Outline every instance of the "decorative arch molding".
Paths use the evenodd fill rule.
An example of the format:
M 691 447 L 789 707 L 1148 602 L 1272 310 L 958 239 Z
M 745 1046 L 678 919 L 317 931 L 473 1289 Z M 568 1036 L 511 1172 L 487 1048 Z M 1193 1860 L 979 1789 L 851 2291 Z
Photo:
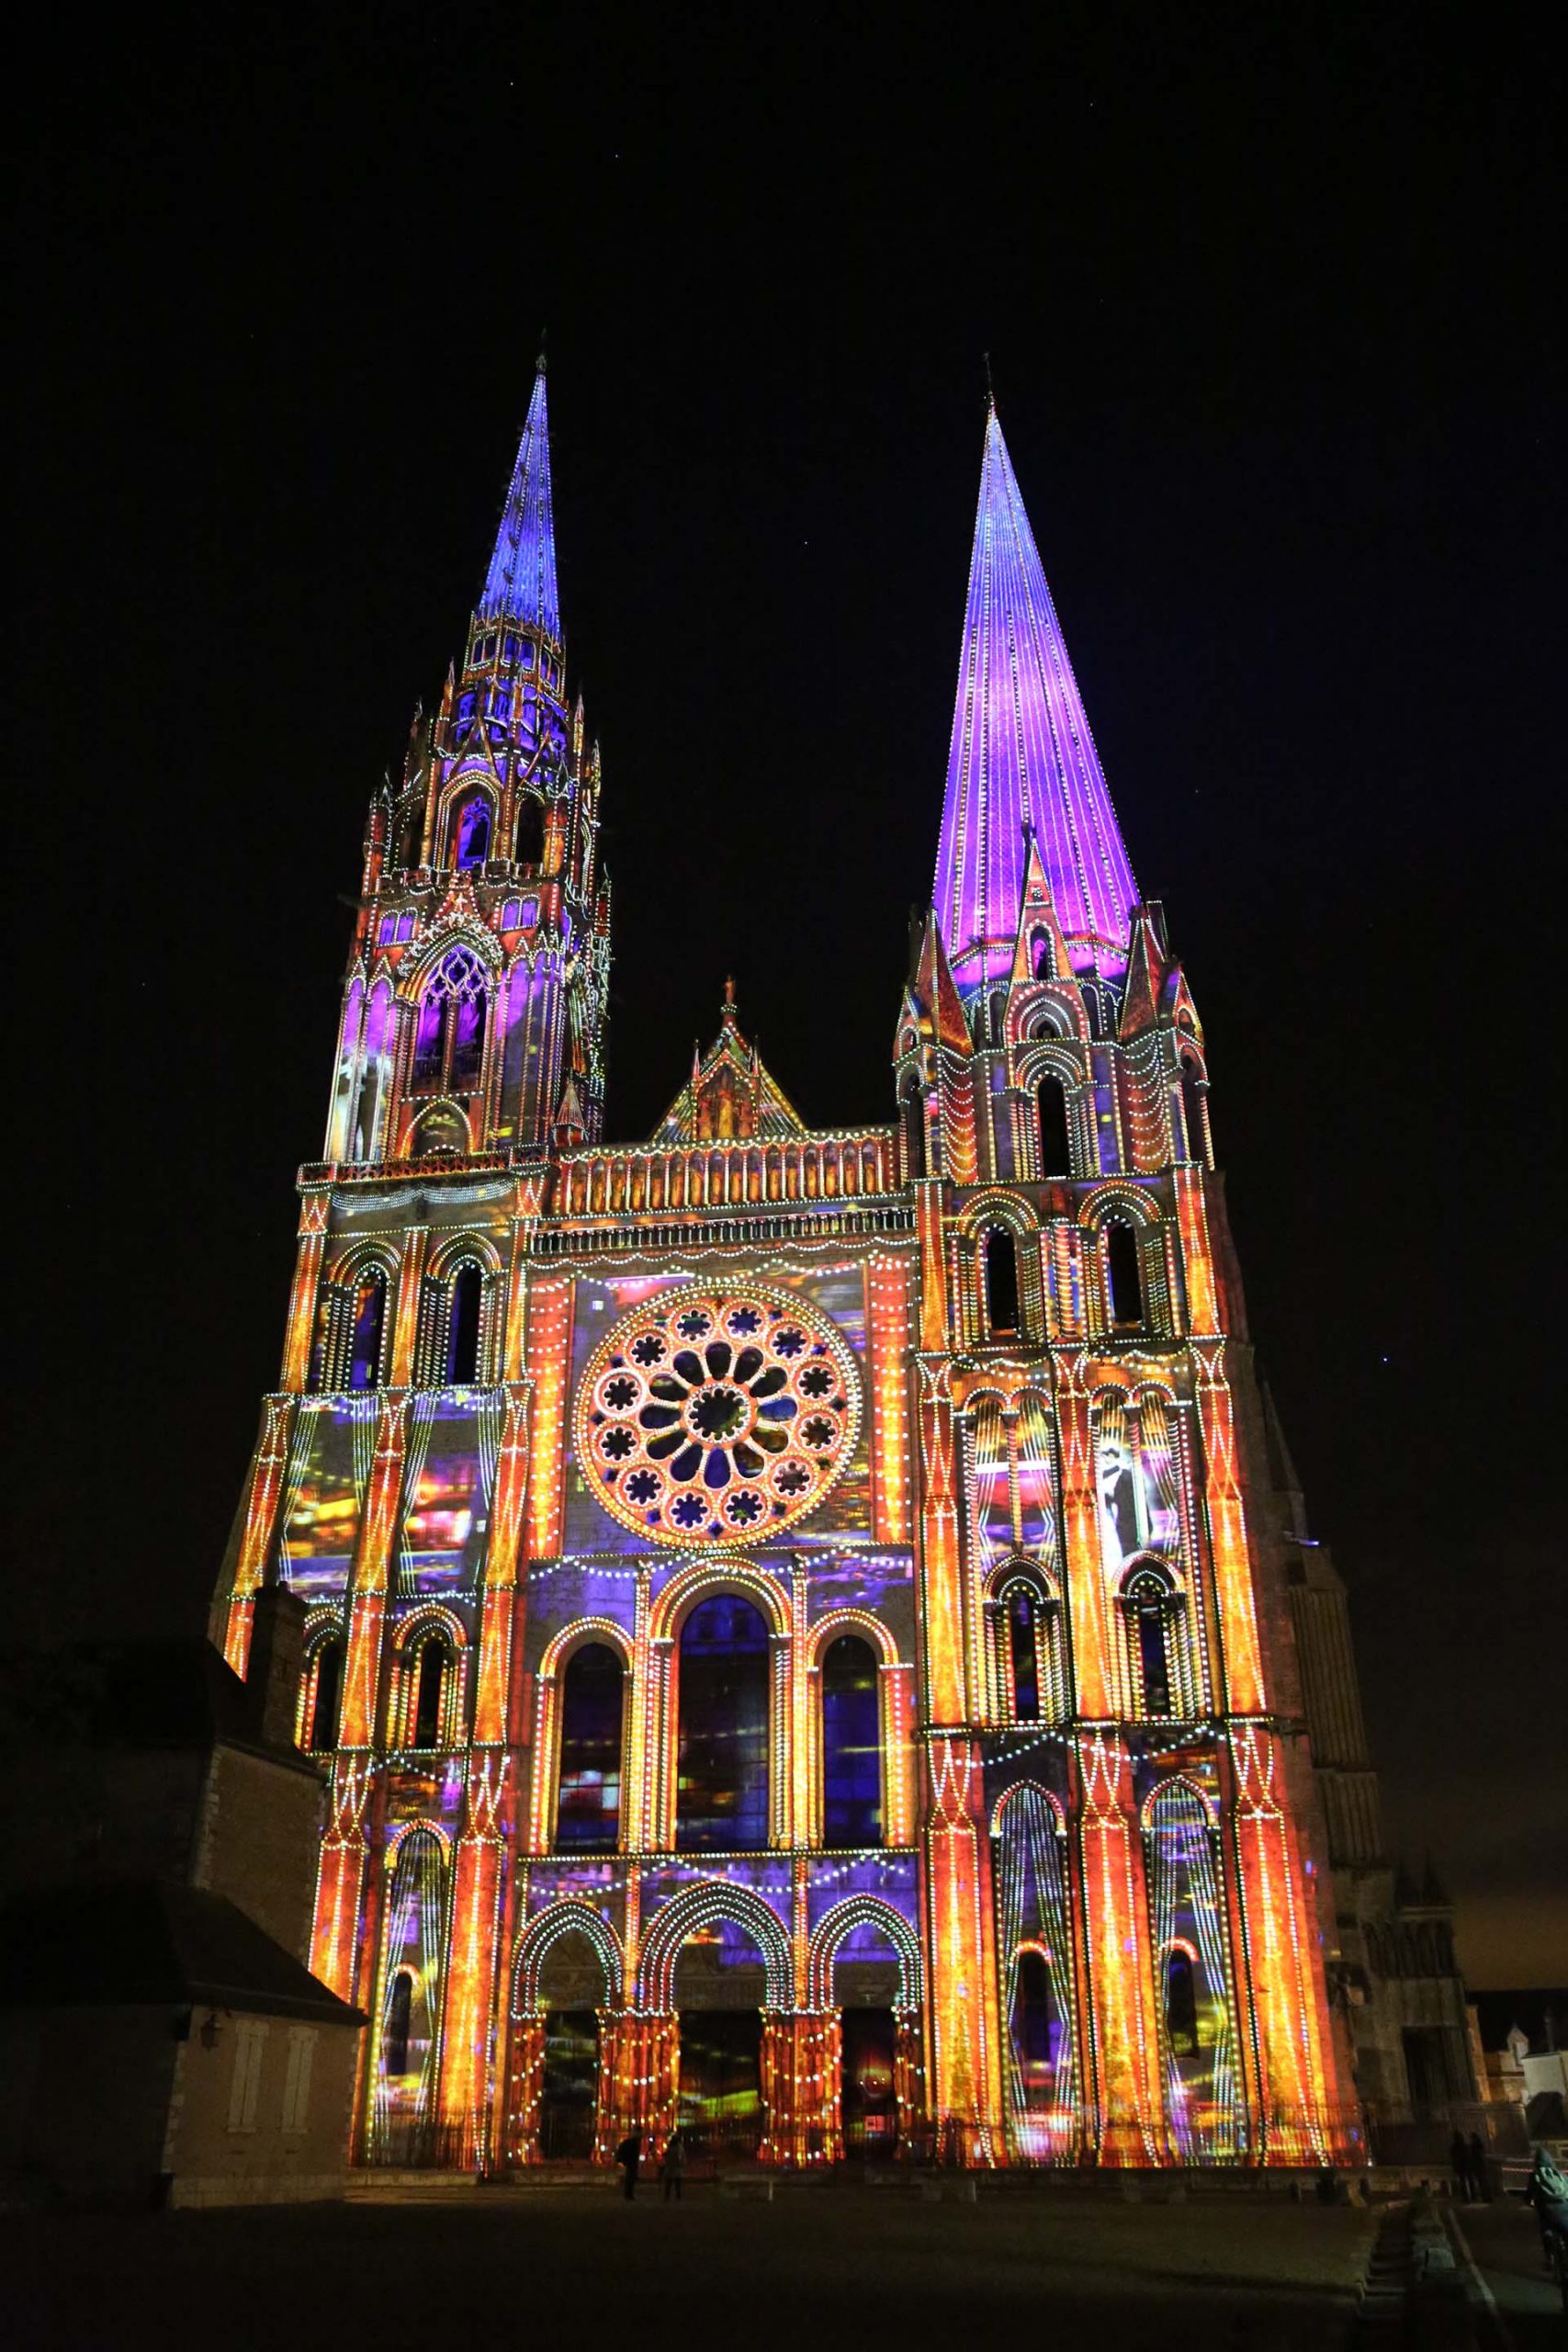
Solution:
M 1082 1228 L 1096 1229 L 1120 1212 L 1137 1225 L 1152 1230 L 1163 1222 L 1158 1206 L 1142 1191 L 1133 1185 L 1122 1182 L 1111 1182 L 1096 1187 L 1080 1204 L 1077 1222 Z
M 395 1289 L 400 1272 L 400 1259 L 396 1248 L 382 1237 L 363 1237 L 346 1244 L 331 1262 L 325 1277 L 328 1282 L 345 1287 L 356 1283 L 372 1269 L 379 1271 L 386 1279 L 389 1288 L 389 1308 L 395 1300 Z
M 389 1878 L 404 1845 L 412 1838 L 426 1834 L 438 1846 L 444 1869 L 451 1863 L 455 1842 L 451 1833 L 436 1821 L 426 1818 L 418 1818 L 405 1823 L 389 1826 L 387 1832 L 383 1858 L 383 1868 Z
M 551 1905 L 529 1921 L 518 1939 L 513 1955 L 510 2015 L 514 2018 L 539 2013 L 540 1981 L 544 1964 L 554 1946 L 567 1934 L 581 1934 L 592 1946 L 604 1972 L 607 2008 L 622 2006 L 625 1980 L 625 1951 L 614 1928 L 584 1899 L 568 1898 Z
M 823 1916 L 812 1935 L 808 1951 L 808 2007 L 818 2011 L 835 2007 L 833 1973 L 837 1951 L 849 1935 L 860 1927 L 868 1926 L 881 1932 L 894 1948 L 899 1969 L 899 2008 L 913 2011 L 922 2004 L 921 1958 L 919 1936 L 904 1917 L 882 1898 L 863 1892 L 844 1898 Z
M 1015 1057 L 1016 1084 L 1032 1092 L 1043 1076 L 1058 1078 L 1069 1098 L 1088 1085 L 1089 1075 L 1085 1065 L 1085 1057 L 1077 1041 L 1051 1035 L 1027 1037 L 1020 1042 Z
M 615 1649 L 627 1673 L 632 1670 L 635 1654 L 634 1639 L 625 1627 L 608 1617 L 592 1616 L 577 1619 L 561 1628 L 551 1639 L 540 1659 L 536 1673 L 540 1679 L 557 1679 L 578 1649 L 600 1642 Z
M 651 1604 L 649 1633 L 652 1640 L 676 1642 L 686 1617 L 697 1602 L 727 1591 L 752 1602 L 761 1611 L 772 1634 L 783 1638 L 792 1632 L 791 1597 L 781 1580 L 770 1571 L 740 1558 L 722 1556 L 681 1566 Z
M 460 1128 L 466 1140 L 463 1149 L 473 1149 L 473 1127 L 468 1114 L 457 1102 L 449 1097 L 442 1096 L 420 1102 L 417 1106 L 411 1106 L 408 1116 L 407 1145 L 411 1150 L 418 1145 L 421 1130 L 440 1125 Z
M 302 1654 L 307 1661 L 322 1641 L 333 1638 L 346 1639 L 345 1606 L 342 1603 L 328 1602 L 318 1605 L 308 1611 L 302 1641 Z
M 452 1644 L 455 1653 L 460 1653 L 468 1645 L 467 1629 L 456 1612 L 435 1602 L 425 1602 L 395 1622 L 392 1632 L 393 1650 L 404 1652 L 427 1633 L 434 1631 L 444 1634 Z
M 453 913 L 438 923 L 424 944 L 417 961 L 404 967 L 395 989 L 400 1001 L 410 1005 L 416 1004 L 448 954 L 456 947 L 469 948 L 486 967 L 492 978 L 500 973 L 503 961 L 502 952 L 493 933 L 475 915 Z
M 984 1230 L 1004 1226 L 1020 1242 L 1036 1239 L 1042 1229 L 1040 1219 L 1032 1207 L 1016 1195 L 999 1191 L 987 1191 L 969 1200 L 954 1227 L 961 1240 L 974 1242 Z
M 427 1267 L 428 1277 L 435 1281 L 446 1281 L 465 1262 L 477 1264 L 483 1277 L 495 1277 L 502 1272 L 502 1260 L 493 1242 L 479 1229 L 467 1228 L 445 1238 L 431 1254 Z
M 723 1881 L 705 1881 L 680 1892 L 657 1913 L 644 1934 L 639 1981 L 639 2007 L 648 2011 L 668 2013 L 674 2007 L 674 1970 L 681 1948 L 694 1931 L 725 1919 L 750 1935 L 764 1959 L 768 2007 L 786 2011 L 793 2003 L 793 1973 L 790 1937 L 777 1912 L 750 1889 Z
M 1179 1793 L 1191 1796 L 1201 1808 L 1208 1828 L 1217 1831 L 1221 1826 L 1217 1804 L 1212 1796 L 1187 1773 L 1178 1772 L 1159 1781 L 1148 1793 L 1139 1809 L 1139 1827 L 1145 1832 L 1156 1826 L 1157 1813 Z
M 1065 1837 L 1066 1832 L 1066 1817 L 1061 1801 L 1039 1781 L 1026 1779 L 1016 1782 L 999 1795 L 992 1811 L 989 1834 L 993 1840 L 1001 1838 L 1007 1829 L 1009 1812 L 1036 1803 L 1042 1804 L 1049 1815 L 1055 1835 Z
M 1035 1553 L 1019 1552 L 1005 1559 L 991 1571 L 985 1583 L 984 1599 L 999 1602 L 1015 1585 L 1027 1584 L 1036 1587 L 1046 1601 L 1060 1603 L 1061 1590 L 1056 1573 Z
M 805 1663 L 810 1671 L 819 1670 L 825 1651 L 833 1641 L 848 1634 L 865 1641 L 876 1657 L 879 1667 L 893 1668 L 903 1664 L 891 1631 L 870 1612 L 852 1608 L 836 1610 L 812 1623 L 807 1632 L 805 1646 Z
M 1186 1597 L 1186 1580 L 1180 1566 L 1164 1555 L 1145 1549 L 1123 1564 L 1117 1589 L 1119 1597 L 1126 1597 L 1137 1577 L 1154 1577 L 1163 1584 L 1172 1601 Z

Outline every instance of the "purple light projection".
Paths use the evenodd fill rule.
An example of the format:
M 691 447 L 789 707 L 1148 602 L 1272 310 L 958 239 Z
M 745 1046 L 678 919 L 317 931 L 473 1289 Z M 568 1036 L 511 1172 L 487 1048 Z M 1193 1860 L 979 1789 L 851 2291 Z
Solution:
M 509 620 L 535 628 L 554 639 L 560 638 L 544 365 L 541 358 L 495 546 L 479 607 L 479 618 L 488 622 Z
M 995 407 L 987 422 L 933 902 L 955 978 L 965 996 L 1009 968 L 1019 920 L 1026 854 L 1024 827 L 1031 827 L 1076 967 L 1117 974 L 1125 967 L 1134 881 Z

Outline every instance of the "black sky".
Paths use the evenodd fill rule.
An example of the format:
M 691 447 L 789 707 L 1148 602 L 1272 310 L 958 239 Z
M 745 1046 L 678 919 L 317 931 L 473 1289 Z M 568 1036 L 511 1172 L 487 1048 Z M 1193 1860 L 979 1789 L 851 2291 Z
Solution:
M 605 847 L 617 888 L 609 1124 L 622 1136 L 651 1126 L 734 971 L 745 1023 L 812 1121 L 884 1116 L 908 907 L 930 891 L 983 422 L 984 355 L 1142 888 L 1165 897 L 1210 1039 L 1214 1116 L 1258 1335 L 1314 1513 L 1352 1585 L 1370 1714 L 1396 1838 L 1446 1870 L 1478 1982 L 1562 1982 L 1568 1964 L 1562 1843 L 1559 1091 L 1550 892 L 1562 611 L 1551 240 L 1562 77 L 1473 9 L 1376 5 L 1231 10 L 995 6 L 966 12 L 395 8 L 155 18 L 59 61 L 11 140 L 22 169 L 11 252 L 24 619 L 13 635 L 12 764 L 23 841 L 11 982 L 14 1292 L 24 1314 L 9 1481 L 12 1612 L 200 1620 L 281 1338 L 298 1161 L 317 1154 L 366 797 L 462 641 L 547 325 L 560 573 L 570 662 L 605 752 Z

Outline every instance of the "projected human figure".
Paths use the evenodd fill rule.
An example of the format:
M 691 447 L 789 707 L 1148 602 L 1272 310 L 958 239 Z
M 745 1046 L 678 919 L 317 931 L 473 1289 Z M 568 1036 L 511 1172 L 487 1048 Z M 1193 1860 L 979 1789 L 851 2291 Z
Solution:
M 1097 1448 L 1103 1557 L 1108 1569 L 1115 1570 L 1144 1544 L 1140 1471 L 1132 1449 L 1124 1441 L 1102 1437 Z

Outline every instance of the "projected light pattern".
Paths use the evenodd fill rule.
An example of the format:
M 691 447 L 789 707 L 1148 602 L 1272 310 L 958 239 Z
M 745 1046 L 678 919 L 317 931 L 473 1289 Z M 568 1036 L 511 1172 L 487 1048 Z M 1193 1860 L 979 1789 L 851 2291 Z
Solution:
M 1027 830 L 1035 837 L 1057 918 L 1077 964 L 1118 973 L 1125 966 L 1135 888 L 1102 771 L 995 407 L 987 421 L 933 901 L 956 980 L 964 993 L 1010 971 L 1024 877 Z
M 741 1031 L 734 999 L 649 1140 L 622 1148 L 601 1139 L 610 897 L 597 861 L 600 764 L 562 676 L 542 374 L 465 660 L 372 815 L 332 1082 L 326 1160 L 304 1168 L 282 1377 L 267 1399 L 222 1585 L 226 1656 L 245 1670 L 259 1588 L 286 1582 L 308 1608 L 300 1733 L 329 1773 L 310 1953 L 315 1973 L 369 2018 L 353 2155 L 359 2163 L 490 2168 L 610 2159 L 626 2132 L 803 2169 L 865 2152 L 981 2166 L 1320 2164 L 1361 2145 L 1325 1999 L 1318 1872 L 1295 1728 L 1277 1512 L 1243 1440 L 1259 1415 L 1210 1149 L 1203 1036 L 1184 976 L 1133 884 L 996 416 L 989 421 L 938 880 L 899 1005 L 888 1123 L 813 1133 Z

